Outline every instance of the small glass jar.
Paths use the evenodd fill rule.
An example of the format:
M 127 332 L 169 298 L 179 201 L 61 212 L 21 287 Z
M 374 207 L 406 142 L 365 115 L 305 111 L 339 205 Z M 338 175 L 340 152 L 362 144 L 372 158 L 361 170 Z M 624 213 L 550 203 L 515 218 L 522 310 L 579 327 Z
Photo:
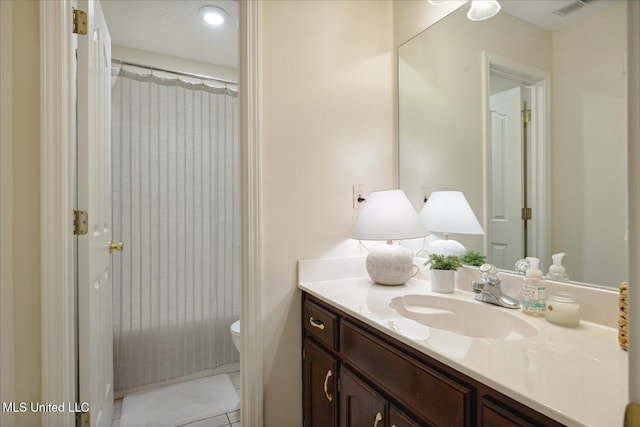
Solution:
M 551 323 L 561 326 L 568 327 L 575 327 L 579 326 L 580 312 L 580 306 L 577 297 L 565 292 L 557 292 L 555 293 L 550 293 L 547 297 L 546 319 Z

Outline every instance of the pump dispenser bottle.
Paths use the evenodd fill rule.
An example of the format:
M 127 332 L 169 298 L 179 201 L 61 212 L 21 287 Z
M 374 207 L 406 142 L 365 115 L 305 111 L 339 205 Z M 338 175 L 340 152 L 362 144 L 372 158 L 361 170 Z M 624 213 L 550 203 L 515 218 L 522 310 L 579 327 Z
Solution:
M 529 267 L 526 272 L 522 290 L 522 308 L 524 313 L 535 316 L 544 316 L 546 313 L 546 290 L 542 272 L 539 268 L 539 259 L 534 257 L 528 257 L 526 258 L 529 263 Z
M 562 260 L 565 254 L 564 252 L 558 253 L 552 255 L 553 264 L 549 267 L 549 271 L 547 275 L 548 279 L 559 281 L 568 281 L 569 277 L 566 272 L 565 268 L 562 264 Z

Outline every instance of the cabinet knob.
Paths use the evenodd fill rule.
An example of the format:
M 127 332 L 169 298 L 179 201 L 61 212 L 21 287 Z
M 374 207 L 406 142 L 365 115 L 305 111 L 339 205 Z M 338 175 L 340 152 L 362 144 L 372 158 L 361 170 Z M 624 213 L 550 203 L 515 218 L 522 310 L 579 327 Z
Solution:
M 325 380 L 324 383 L 324 392 L 327 399 L 330 403 L 333 399 L 333 395 L 328 393 L 328 383 L 329 379 L 333 374 L 332 375 L 332 370 L 328 370 L 326 374 Z
M 374 423 L 373 427 L 377 427 L 379 422 L 382 421 L 383 418 L 380 412 L 377 412 L 374 422 Z

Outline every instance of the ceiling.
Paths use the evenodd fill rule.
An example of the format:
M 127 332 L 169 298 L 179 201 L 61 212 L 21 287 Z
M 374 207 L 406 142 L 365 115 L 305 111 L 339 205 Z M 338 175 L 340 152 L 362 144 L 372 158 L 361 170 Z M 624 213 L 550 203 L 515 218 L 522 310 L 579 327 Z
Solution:
M 112 39 L 112 44 L 233 68 L 238 69 L 238 1 L 232 0 L 100 0 Z M 206 24 L 200 17 L 198 11 L 203 5 L 221 6 L 231 17 L 222 27 L 213 27 Z

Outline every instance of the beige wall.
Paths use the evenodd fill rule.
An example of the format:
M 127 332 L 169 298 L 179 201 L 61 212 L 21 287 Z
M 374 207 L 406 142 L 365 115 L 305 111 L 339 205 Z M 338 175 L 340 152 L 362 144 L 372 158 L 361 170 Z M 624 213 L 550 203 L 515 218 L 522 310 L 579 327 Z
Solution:
M 40 158 L 39 41 L 38 22 L 39 6 L 37 1 L 13 1 L 13 59 L 12 63 L 13 83 L 13 246 L 14 313 L 15 397 L 16 401 L 37 402 L 41 397 L 40 268 Z M 16 425 L 39 425 L 39 414 L 26 413 L 16 415 Z
M 300 294 L 297 288 L 296 261 L 302 259 L 359 254 L 357 245 L 348 237 L 356 216 L 351 200 L 352 184 L 365 184 L 367 190 L 391 188 L 395 180 L 395 161 L 392 114 L 393 60 L 392 16 L 391 1 L 262 1 L 259 37 L 261 50 L 261 129 L 263 173 L 262 186 L 263 208 L 264 314 L 265 426 L 301 426 L 301 365 Z

